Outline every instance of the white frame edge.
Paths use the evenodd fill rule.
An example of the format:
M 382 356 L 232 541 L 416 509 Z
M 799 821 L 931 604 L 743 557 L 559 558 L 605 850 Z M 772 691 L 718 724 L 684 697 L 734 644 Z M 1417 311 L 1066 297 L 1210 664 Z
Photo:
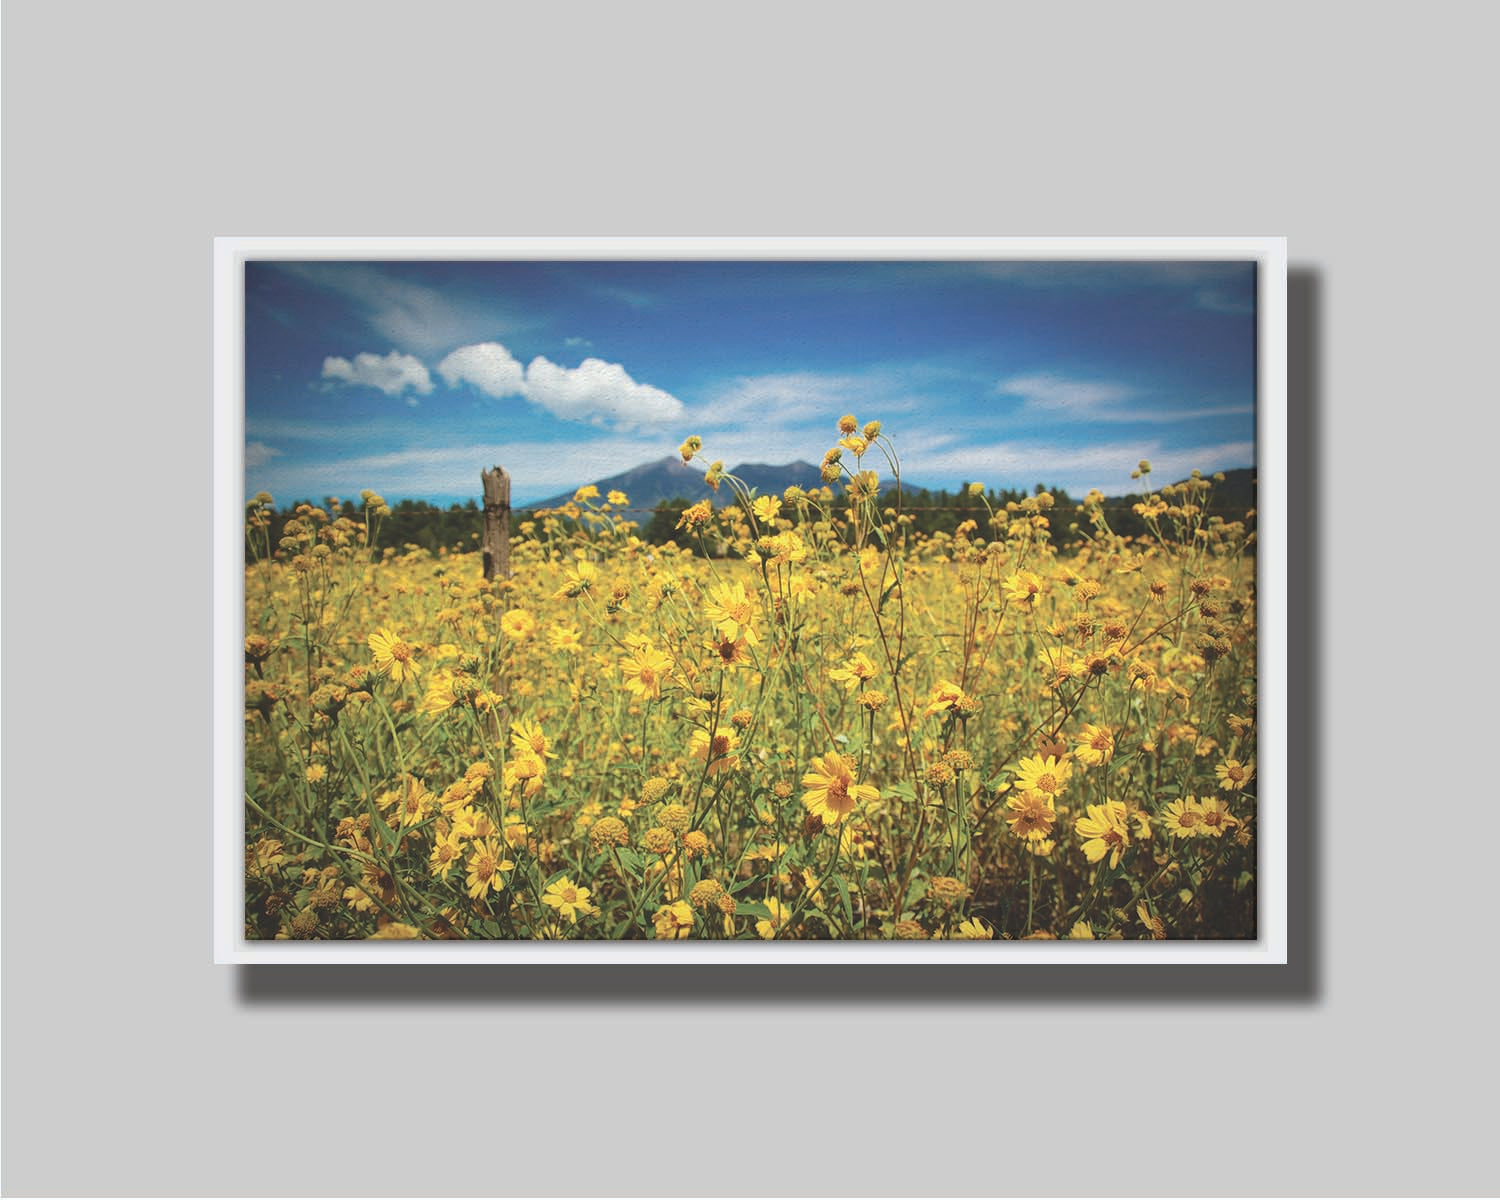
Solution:
M 399 238 L 218 237 L 214 239 L 214 762 L 214 962 L 230 964 L 750 964 L 1237 964 L 1288 964 L 1287 570 L 1287 249 L 1284 237 L 777 238 L 773 237 Z M 1257 262 L 1257 422 L 1260 734 L 1257 773 L 1269 796 L 1259 796 L 1258 940 L 1249 941 L 1151 942 L 791 942 L 768 944 L 724 942 L 331 942 L 251 941 L 243 938 L 243 640 L 244 265 L 248 259 L 316 259 L 781 259 L 1248 260 Z

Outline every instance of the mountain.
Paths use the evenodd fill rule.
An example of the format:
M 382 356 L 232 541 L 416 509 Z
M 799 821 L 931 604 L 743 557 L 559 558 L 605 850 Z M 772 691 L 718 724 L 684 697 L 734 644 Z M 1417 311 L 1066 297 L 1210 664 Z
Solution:
M 703 480 L 705 467 L 685 465 L 680 457 L 673 455 L 594 482 L 603 499 L 612 489 L 625 493 L 629 500 L 628 510 L 637 513 L 650 512 L 660 503 L 676 498 L 693 501 L 713 496 L 721 507 L 733 497 L 725 486 L 716 495 Z M 807 489 L 821 485 L 819 467 L 803 461 L 781 465 L 747 463 L 732 468 L 729 473 L 739 477 L 759 494 L 779 493 L 794 485 Z M 517 509 L 557 508 L 573 500 L 574 491 L 570 491 L 549 499 L 526 505 L 516 505 Z
M 723 485 L 717 495 L 703 482 L 704 467 L 685 465 L 679 456 L 672 455 L 595 482 L 602 500 L 612 489 L 625 493 L 630 501 L 627 508 L 638 520 L 664 501 L 680 498 L 691 502 L 712 497 L 718 507 L 732 502 L 732 493 Z M 802 461 L 781 465 L 745 462 L 730 471 L 758 494 L 779 494 L 792 484 L 808 490 L 822 485 L 818 466 Z M 1233 521 L 1255 504 L 1257 472 L 1252 467 L 1227 470 L 1225 482 L 1215 485 L 1212 512 Z M 559 507 L 571 501 L 574 493 L 570 491 L 536 503 L 515 505 L 517 511 Z M 1127 509 L 1142 498 L 1138 493 L 1126 496 L 1106 498 L 1109 507 Z M 922 485 L 907 481 L 902 488 L 909 497 L 916 497 L 924 490 Z M 889 486 L 889 478 L 882 478 L 882 487 Z M 956 492 L 959 486 L 955 484 L 948 490 Z M 1076 503 L 1082 496 L 1071 497 Z

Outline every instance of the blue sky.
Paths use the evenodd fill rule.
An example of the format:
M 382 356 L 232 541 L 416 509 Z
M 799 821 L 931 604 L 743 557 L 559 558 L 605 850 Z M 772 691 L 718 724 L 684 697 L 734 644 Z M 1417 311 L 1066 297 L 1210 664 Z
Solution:
M 1146 457 L 1159 481 L 1255 464 L 1255 267 L 1250 262 L 311 261 L 246 263 L 246 496 L 265 489 L 281 504 L 373 489 L 387 497 L 450 501 L 478 497 L 480 470 L 499 462 L 511 473 L 515 503 L 538 500 L 672 453 L 689 433 L 724 463 L 819 461 L 843 413 L 881 421 L 895 441 L 905 478 L 918 485 L 953 488 L 972 479 L 997 487 L 1061 486 L 1078 496 L 1093 486 L 1113 495 L 1131 490 L 1130 471 Z

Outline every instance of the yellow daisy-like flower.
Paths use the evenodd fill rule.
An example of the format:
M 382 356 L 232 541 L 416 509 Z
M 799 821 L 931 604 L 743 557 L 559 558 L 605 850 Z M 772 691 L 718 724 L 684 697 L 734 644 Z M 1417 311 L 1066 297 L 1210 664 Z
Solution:
M 1130 844 L 1126 805 L 1118 801 L 1107 801 L 1102 805 L 1087 805 L 1087 816 L 1076 820 L 1075 831 L 1085 840 L 1082 848 L 1088 861 L 1095 864 L 1109 854 L 1111 867 L 1117 867 L 1123 852 Z
M 1216 768 L 1216 775 L 1219 781 L 1219 787 L 1224 790 L 1241 790 L 1255 774 L 1255 762 L 1243 763 L 1236 759 L 1230 758 Z
M 1071 763 L 1066 759 L 1036 756 L 1022 759 L 1017 768 L 1014 784 L 1021 791 L 1037 791 L 1054 798 L 1062 792 L 1072 773 Z
M 503 890 L 505 883 L 503 874 L 514 869 L 515 863 L 504 857 L 493 838 L 486 838 L 472 846 L 467 863 L 467 894 L 474 899 L 484 898 L 491 890 Z
M 420 931 L 415 927 L 408 924 L 396 922 L 388 922 L 376 932 L 370 935 L 370 940 L 415 940 L 421 937 Z
M 965 699 L 965 693 L 957 684 L 947 680 L 940 680 L 932 689 L 924 715 L 929 716 L 948 711 L 958 705 Z
M 781 505 L 780 499 L 776 496 L 760 496 L 753 502 L 752 509 L 757 519 L 762 522 L 771 523 L 777 518 Z
M 723 638 L 734 642 L 743 636 L 750 646 L 759 644 L 753 626 L 757 606 L 742 583 L 736 582 L 731 584 L 721 584 L 711 589 L 703 607 L 705 618 L 714 623 Z
M 579 561 L 573 566 L 568 568 L 563 585 L 553 595 L 553 599 L 576 598 L 589 591 L 597 579 L 598 571 L 592 562 Z
M 447 834 L 438 835 L 429 859 L 429 867 L 432 873 L 441 878 L 446 878 L 454 866 L 461 862 L 463 851 L 463 842 L 455 829 Z
M 707 644 L 706 648 L 710 651 L 718 666 L 728 669 L 735 669 L 752 661 L 747 640 L 743 637 L 737 640 L 721 638 Z
M 1022 571 L 1011 574 L 1003 583 L 1007 599 L 1014 603 L 1033 606 L 1040 597 L 1042 581 L 1039 575 L 1029 571 Z
M 1229 812 L 1227 801 L 1217 797 L 1209 796 L 1200 801 L 1202 820 L 1201 832 L 1205 836 L 1220 837 L 1227 828 L 1240 824 Z
M 1075 757 L 1086 766 L 1098 766 L 1106 764 L 1112 759 L 1115 746 L 1113 733 L 1109 729 L 1090 724 L 1086 724 L 1077 736 L 1074 749 Z
M 876 801 L 880 791 L 871 785 L 858 783 L 853 760 L 844 758 L 834 751 L 824 756 L 812 758 L 810 771 L 801 778 L 805 789 L 802 801 L 807 810 L 821 817 L 825 825 L 835 825 L 851 812 L 860 801 Z
M 1005 806 L 1009 813 L 1005 818 L 1015 835 L 1034 841 L 1039 841 L 1050 836 L 1056 822 L 1056 813 L 1050 796 L 1038 791 L 1014 792 L 1007 797 Z
M 446 711 L 454 706 L 459 698 L 453 687 L 455 679 L 466 679 L 447 669 L 437 668 L 429 679 L 426 692 L 417 710 L 425 715 L 433 715 Z
M 406 781 L 406 788 L 401 800 L 399 811 L 401 827 L 407 828 L 421 823 L 431 809 L 437 805 L 437 799 L 416 777 L 409 777 Z
M 541 791 L 544 782 L 546 771 L 544 762 L 527 750 L 518 750 L 506 765 L 503 774 L 503 784 L 507 791 L 522 785 L 524 796 L 529 799 Z
M 832 681 L 842 683 L 846 690 L 852 690 L 875 677 L 878 669 L 866 654 L 857 651 L 847 659 L 845 665 L 829 671 L 829 677 Z
M 695 920 L 691 905 L 687 901 L 680 900 L 659 907 L 653 918 L 653 922 L 658 940 L 675 940 L 689 937 Z
M 791 911 L 774 897 L 769 897 L 763 902 L 769 913 L 768 917 L 757 920 L 756 925 L 756 932 L 762 939 L 769 940 L 774 939 L 789 917 Z
M 616 507 L 622 507 L 628 505 L 629 502 L 627 494 L 617 489 L 612 489 L 607 494 L 606 498 L 608 503 Z
M 1161 816 L 1161 822 L 1172 838 L 1196 837 L 1204 833 L 1203 812 L 1200 802 L 1195 798 L 1190 796 L 1172 801 L 1166 807 Z
M 657 700 L 661 699 L 661 686 L 670 671 L 673 661 L 670 656 L 657 650 L 642 638 L 633 648 L 631 652 L 619 665 L 625 688 L 640 699 Z
M 596 915 L 599 909 L 589 903 L 590 889 L 576 885 L 570 878 L 565 877 L 548 885 L 542 899 L 545 904 L 558 910 L 559 916 L 567 918 L 571 924 L 576 924 L 578 915 Z
M 721 728 L 711 738 L 707 730 L 694 729 L 690 743 L 691 757 L 707 762 L 707 772 L 710 777 L 722 771 L 732 771 L 738 768 L 740 761 L 737 751 L 739 738 L 734 731 Z
M 961 922 L 955 936 L 960 939 L 969 940 L 992 940 L 994 936 L 994 930 L 983 918 L 971 917 Z
M 502 617 L 500 623 L 502 631 L 506 637 L 515 642 L 525 642 L 536 632 L 537 624 L 535 617 L 525 609 L 514 609 L 506 612 Z
M 415 648 L 403 640 L 392 630 L 383 627 L 368 636 L 367 643 L 374 656 L 374 664 L 377 670 L 393 679 L 397 684 L 416 679 L 418 668 L 415 658 Z
M 540 759 L 557 759 L 557 754 L 550 752 L 548 740 L 537 722 L 520 719 L 511 724 L 511 744 L 516 750 L 526 752 Z
M 579 653 L 583 650 L 580 632 L 577 628 L 568 626 L 558 625 L 549 630 L 548 637 L 549 643 L 552 649 L 566 653 L 573 654 Z

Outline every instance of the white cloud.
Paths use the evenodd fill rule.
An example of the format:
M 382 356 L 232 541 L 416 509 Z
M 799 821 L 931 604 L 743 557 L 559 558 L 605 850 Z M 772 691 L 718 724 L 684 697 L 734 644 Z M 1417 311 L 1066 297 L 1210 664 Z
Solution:
M 1254 404 L 1175 406 L 1148 407 L 1140 402 L 1145 396 L 1139 389 L 1115 382 L 1077 380 L 1054 374 L 1036 374 L 1008 379 L 997 385 L 997 393 L 1022 398 L 1027 414 L 1035 416 L 1049 415 L 1065 420 L 1087 420 L 1091 422 L 1170 424 L 1196 419 L 1254 414 Z
M 253 441 L 246 444 L 244 465 L 248 469 L 254 469 L 264 466 L 274 457 L 281 455 L 282 451 L 259 441 Z
M 1179 448 L 1148 440 L 1080 447 L 1063 444 L 998 443 L 904 456 L 903 474 L 922 485 L 951 486 L 960 480 L 981 481 L 994 488 L 1028 488 L 1037 483 L 1065 488 L 1077 499 L 1096 486 L 1107 495 L 1121 495 L 1140 490 L 1140 482 L 1129 479 L 1142 457 L 1152 463 L 1152 478 L 1159 485 L 1188 477 L 1194 468 L 1208 473 L 1253 465 L 1257 460 L 1254 442 L 1240 441 Z
M 313 462 L 293 465 L 278 461 L 258 471 L 248 486 L 265 489 L 276 495 L 353 494 L 369 486 L 391 499 L 436 495 L 481 496 L 481 470 L 496 464 L 505 466 L 513 478 L 513 502 L 523 505 L 674 453 L 677 441 L 642 437 L 601 437 L 571 444 L 547 441 L 515 441 L 415 447 L 390 452 L 351 456 L 334 454 Z
M 881 366 L 850 373 L 788 372 L 735 378 L 710 393 L 707 398 L 687 411 L 686 420 L 694 432 L 751 428 L 758 436 L 770 428 L 805 429 L 815 446 L 799 457 L 818 457 L 835 436 L 835 421 L 850 411 L 862 422 L 875 417 L 887 423 L 902 415 L 921 411 L 929 405 L 925 390 L 933 383 L 949 382 L 950 373 L 919 363 L 898 368 Z
M 505 346 L 493 341 L 459 347 L 444 358 L 436 370 L 451 388 L 466 382 L 492 398 L 519 395 L 558 418 L 627 430 L 656 427 L 680 418 L 685 411 L 682 402 L 666 391 L 634 380 L 622 365 L 591 357 L 570 369 L 539 355 L 524 369 Z
M 464 346 L 450 353 L 438 364 L 437 371 L 450 388 L 466 381 L 485 394 L 496 398 L 523 393 L 525 386 L 525 370 L 503 345 L 494 341 Z
M 535 325 L 537 318 L 518 314 L 490 295 L 481 300 L 463 298 L 387 272 L 371 264 L 334 262 L 276 263 L 281 271 L 351 301 L 357 311 L 386 342 L 414 353 L 434 355 L 458 343 L 510 332 Z
M 684 410 L 681 400 L 659 388 L 635 382 L 621 365 L 587 357 L 577 368 L 565 368 L 539 355 L 531 361 L 526 371 L 525 394 L 530 401 L 563 419 L 613 425 L 617 428 L 627 429 L 658 425 L 679 418 Z
M 1136 389 L 1117 383 L 1075 380 L 1053 374 L 1039 374 L 1002 380 L 998 387 L 1000 394 L 1019 396 L 1031 407 L 1057 412 L 1090 413 L 1114 405 L 1135 395 Z
M 409 388 L 419 394 L 426 395 L 434 389 L 428 370 L 418 358 L 394 351 L 383 357 L 368 352 L 357 355 L 353 361 L 340 357 L 325 357 L 322 373 L 323 378 L 357 386 L 373 387 L 391 396 L 397 396 Z

